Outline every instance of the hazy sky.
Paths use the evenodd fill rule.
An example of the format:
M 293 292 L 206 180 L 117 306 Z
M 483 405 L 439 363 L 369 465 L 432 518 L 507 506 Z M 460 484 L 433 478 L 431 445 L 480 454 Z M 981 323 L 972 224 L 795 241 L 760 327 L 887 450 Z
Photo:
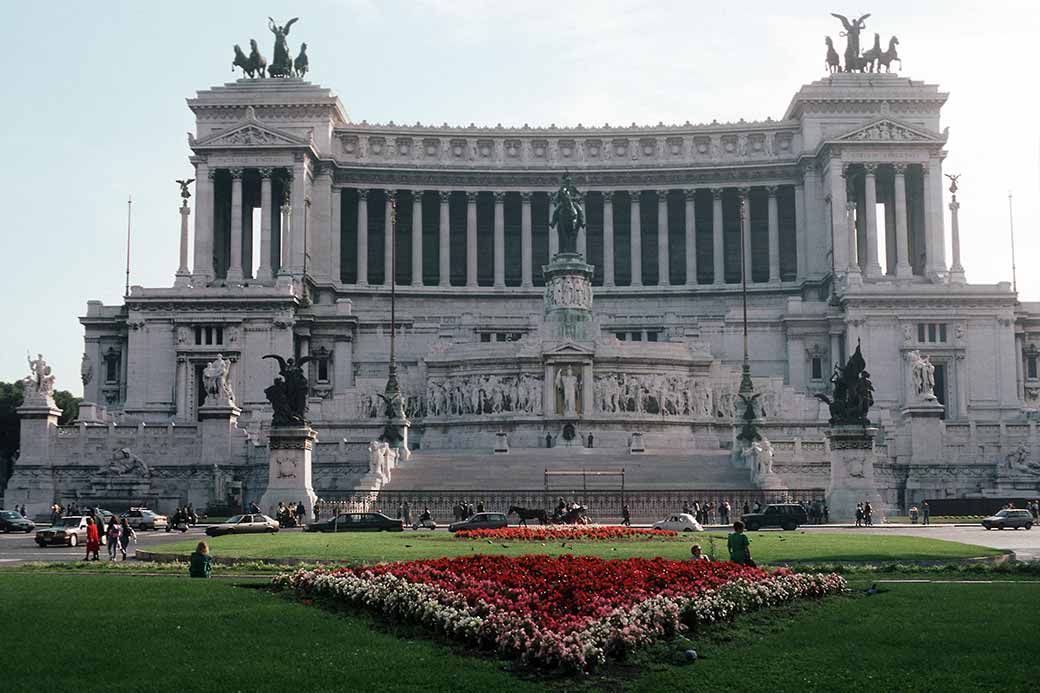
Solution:
M 179 199 L 174 179 L 192 176 L 185 133 L 194 125 L 184 100 L 199 90 L 231 80 L 231 46 L 256 38 L 269 58 L 272 44 L 266 18 L 301 17 L 289 36 L 292 51 L 307 41 L 312 81 L 333 88 L 354 120 L 492 125 L 641 123 L 780 118 L 799 86 L 824 76 L 824 35 L 833 36 L 841 52 L 840 25 L 828 12 L 871 13 L 866 34 L 898 35 L 905 76 L 937 84 L 951 95 L 942 116 L 951 131 L 944 171 L 960 173 L 963 262 L 970 282 L 1010 281 L 1008 191 L 1013 189 L 1019 289 L 1022 300 L 1040 300 L 1040 141 L 1036 62 L 1040 15 L 1037 2 L 873 1 L 864 7 L 818 2 L 733 2 L 568 0 L 329 0 L 310 2 L 109 2 L 23 2 L 7 8 L 4 126 L 0 131 L 0 186 L 6 200 L 0 224 L 0 282 L 6 338 L 0 341 L 0 380 L 14 380 L 26 374 L 25 351 L 42 351 L 55 367 L 58 387 L 78 394 L 82 331 L 77 319 L 89 298 L 118 304 L 124 287 L 126 200 L 133 193 L 133 284 L 170 287 L 178 263 Z

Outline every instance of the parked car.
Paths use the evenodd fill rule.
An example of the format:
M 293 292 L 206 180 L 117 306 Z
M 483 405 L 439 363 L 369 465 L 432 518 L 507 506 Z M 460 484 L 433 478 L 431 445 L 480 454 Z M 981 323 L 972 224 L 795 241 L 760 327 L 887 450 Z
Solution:
M 306 531 L 331 532 L 362 531 L 404 531 L 404 525 L 403 520 L 390 518 L 378 512 L 370 512 L 366 513 L 346 513 L 338 515 L 323 522 L 307 524 Z
M 801 524 L 806 524 L 808 520 L 806 512 L 800 505 L 792 503 L 777 503 L 768 505 L 760 512 L 756 512 L 744 514 L 741 518 L 747 530 L 754 531 L 766 527 L 778 527 L 788 531 L 797 529 Z
M 154 530 L 165 529 L 169 523 L 168 518 L 149 509 L 145 508 L 136 507 L 121 515 L 126 518 L 129 526 L 135 530 Z
M 703 531 L 703 527 L 692 515 L 685 513 L 678 513 L 672 515 L 665 519 L 652 524 L 654 529 L 677 531 L 682 532 Z
M 461 530 L 492 529 L 498 529 L 508 527 L 508 518 L 504 513 L 498 512 L 482 512 L 475 514 L 464 520 L 450 524 L 448 528 L 450 532 L 455 532 Z
M 997 529 L 1002 530 L 1006 528 L 1015 529 L 1022 527 L 1028 530 L 1032 528 L 1033 524 L 1033 519 L 1031 513 L 1025 509 L 1002 509 L 995 514 L 982 520 L 981 524 L 986 530 Z
M 19 512 L 7 510 L 0 511 L 0 531 L 6 532 L 17 531 L 28 533 L 35 529 L 35 524 L 30 520 L 23 517 Z
M 204 533 L 210 536 L 217 536 L 233 534 L 274 533 L 278 531 L 280 527 L 279 522 L 263 514 L 247 514 L 232 516 L 222 523 L 209 526 Z
M 87 516 L 68 516 L 59 519 L 55 524 L 48 528 L 37 530 L 35 537 L 36 543 L 42 547 L 50 545 L 66 545 L 74 547 L 81 543 L 85 543 L 87 539 Z

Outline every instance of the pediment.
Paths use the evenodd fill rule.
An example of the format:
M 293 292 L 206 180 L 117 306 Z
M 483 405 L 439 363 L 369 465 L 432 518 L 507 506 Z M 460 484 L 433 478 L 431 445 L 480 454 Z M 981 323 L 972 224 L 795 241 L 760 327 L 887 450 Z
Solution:
M 309 146 L 309 140 L 299 137 L 263 124 L 257 119 L 253 107 L 248 107 L 244 119 L 229 129 L 191 142 L 192 147 L 251 147 L 290 147 Z
M 549 357 L 588 357 L 593 355 L 594 351 L 575 342 L 567 342 L 557 344 L 543 351 L 543 355 Z
M 887 118 L 883 118 L 857 128 L 845 134 L 830 139 L 831 142 L 851 143 L 859 142 L 882 143 L 935 143 L 940 144 L 946 142 L 946 133 L 938 134 L 923 128 L 912 126 Z

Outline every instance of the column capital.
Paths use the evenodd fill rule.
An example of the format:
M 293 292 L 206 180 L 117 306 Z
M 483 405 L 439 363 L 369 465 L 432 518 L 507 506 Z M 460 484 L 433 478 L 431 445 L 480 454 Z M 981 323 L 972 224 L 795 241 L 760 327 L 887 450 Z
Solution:
M 920 167 L 922 176 L 928 176 L 929 174 L 929 168 L 931 168 L 927 165 L 921 164 Z
M 214 181 L 217 173 L 217 169 L 211 168 L 207 171 L 207 176 L 210 181 Z
M 506 191 L 493 191 L 492 193 L 495 204 L 500 204 L 504 203 L 506 195 Z
M 897 164 L 893 164 L 893 168 L 895 176 L 904 176 L 906 172 L 908 164 L 899 163 L 895 163 Z
M 850 165 L 851 164 L 842 162 L 841 165 L 841 176 L 844 178 L 848 178 Z
M 363 188 L 356 188 L 359 200 L 367 200 L 369 193 L 369 189 Z
M 288 182 L 292 181 L 294 177 L 293 170 L 288 168 L 284 172 L 284 180 Z
M 865 175 L 870 176 L 875 176 L 878 168 L 878 164 L 874 163 L 867 163 L 863 164 L 865 173 Z
M 384 192 L 387 202 L 389 202 L 395 198 L 397 191 L 391 188 L 385 188 Z
M 641 191 L 637 190 L 630 190 L 626 191 L 629 196 L 631 202 L 636 202 L 636 203 L 640 202 L 641 196 Z
M 959 202 L 954 199 L 954 200 L 949 203 L 948 207 L 952 212 L 956 212 L 959 208 L 960 206 Z
M 477 201 L 479 192 L 474 191 L 466 191 L 465 196 L 466 194 L 466 199 L 468 204 L 475 204 Z
M 240 167 L 233 168 L 229 168 L 228 170 L 232 179 L 241 179 L 244 173 L 244 169 Z
M 724 192 L 724 188 L 720 187 L 714 187 L 710 189 L 711 193 L 714 200 L 720 200 L 722 197 Z
M 812 175 L 816 173 L 818 169 L 817 165 L 813 162 L 808 162 L 802 165 L 802 171 L 803 175 Z
M 522 203 L 529 204 L 532 198 L 533 193 L 529 191 L 524 191 L 520 193 Z
M 262 179 L 269 179 L 272 177 L 274 170 L 272 167 L 262 167 L 258 169 L 260 175 Z
M 439 200 L 441 204 L 446 204 L 450 202 L 451 195 L 452 195 L 451 191 L 438 191 Z
M 694 200 L 696 196 L 697 190 L 695 189 L 684 189 L 683 192 L 686 200 Z
M 780 186 L 773 185 L 769 186 L 766 186 L 767 195 L 771 198 L 775 198 L 777 194 L 779 187 Z
M 655 191 L 659 202 L 666 202 L 670 191 L 666 189 L 662 190 L 660 189 Z
M 425 190 L 417 189 L 411 190 L 413 203 L 421 202 Z
M 740 197 L 745 200 L 749 197 L 750 191 L 751 190 L 750 186 L 740 186 L 738 190 Z

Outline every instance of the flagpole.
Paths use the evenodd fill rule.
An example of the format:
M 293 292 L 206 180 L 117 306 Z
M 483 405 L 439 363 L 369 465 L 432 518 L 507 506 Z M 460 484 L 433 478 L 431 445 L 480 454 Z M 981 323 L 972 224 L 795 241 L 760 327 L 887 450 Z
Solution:
M 1015 257 L 1014 229 L 1013 222 L 1013 211 L 1012 194 L 1010 190 L 1008 195 L 1009 211 L 1009 221 L 1011 252 L 1011 262 L 1013 285 L 1013 290 L 1017 295 L 1017 281 Z
M 127 206 L 127 225 L 126 260 L 125 283 L 124 297 L 129 297 L 130 277 L 131 240 L 131 219 L 132 195 L 128 195 Z

